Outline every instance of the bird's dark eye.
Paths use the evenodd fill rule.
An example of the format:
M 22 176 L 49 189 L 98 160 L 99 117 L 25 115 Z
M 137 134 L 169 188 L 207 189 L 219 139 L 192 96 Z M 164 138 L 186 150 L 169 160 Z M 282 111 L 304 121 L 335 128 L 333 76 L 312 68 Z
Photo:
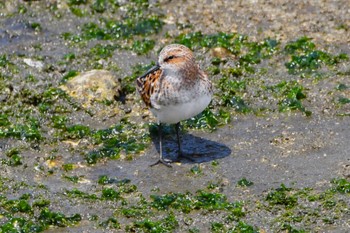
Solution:
M 176 57 L 173 55 L 170 56 L 165 58 L 164 61 L 168 61 Z

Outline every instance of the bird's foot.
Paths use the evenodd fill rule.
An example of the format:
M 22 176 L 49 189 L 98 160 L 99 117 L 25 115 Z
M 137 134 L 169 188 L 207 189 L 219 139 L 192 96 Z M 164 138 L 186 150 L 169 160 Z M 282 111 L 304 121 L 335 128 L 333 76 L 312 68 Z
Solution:
M 172 161 L 165 160 L 162 158 L 161 157 L 158 161 L 150 165 L 152 167 L 159 164 L 162 164 L 168 167 L 172 167 L 170 163 L 174 162 Z

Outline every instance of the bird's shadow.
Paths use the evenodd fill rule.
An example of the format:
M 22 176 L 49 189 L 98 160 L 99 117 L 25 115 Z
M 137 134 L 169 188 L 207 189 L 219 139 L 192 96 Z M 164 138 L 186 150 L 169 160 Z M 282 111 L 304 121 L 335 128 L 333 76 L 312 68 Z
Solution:
M 180 134 L 180 137 L 183 157 L 180 158 L 179 162 L 184 163 L 199 163 L 208 162 L 224 158 L 231 154 L 231 149 L 224 144 L 213 141 L 203 138 L 192 135 L 182 131 Z M 173 133 L 169 133 L 169 129 L 165 134 L 163 130 L 162 149 L 163 147 L 163 158 L 174 161 L 178 155 L 178 149 L 176 135 L 175 130 Z M 158 133 L 151 133 L 151 137 L 154 145 L 159 155 L 160 150 Z

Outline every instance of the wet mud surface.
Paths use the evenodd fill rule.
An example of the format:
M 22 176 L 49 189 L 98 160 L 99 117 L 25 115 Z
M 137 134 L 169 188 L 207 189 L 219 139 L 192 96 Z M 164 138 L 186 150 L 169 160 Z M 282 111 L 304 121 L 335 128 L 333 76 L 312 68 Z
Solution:
M 0 232 L 309 232 L 346 232 L 350 226 L 350 25 L 350 7 L 346 1 L 273 1 L 268 3 L 259 1 L 149 1 L 73 1 L 0 1 L 0 189 Z M 199 63 L 212 79 L 215 89 L 215 96 L 209 109 L 198 118 L 182 123 L 183 152 L 193 157 L 193 161 L 184 159 L 169 168 L 161 165 L 150 167 L 158 158 L 158 139 L 154 120 L 135 91 L 133 80 L 155 62 L 159 51 L 166 44 L 176 42 L 185 44 L 193 49 Z M 64 93 L 59 87 L 79 74 L 94 69 L 109 70 L 120 84 L 119 90 L 112 99 L 85 103 Z M 175 131 L 170 126 L 165 128 L 165 154 L 167 158 L 175 158 L 177 151 Z M 213 39 L 206 35 L 220 35 Z

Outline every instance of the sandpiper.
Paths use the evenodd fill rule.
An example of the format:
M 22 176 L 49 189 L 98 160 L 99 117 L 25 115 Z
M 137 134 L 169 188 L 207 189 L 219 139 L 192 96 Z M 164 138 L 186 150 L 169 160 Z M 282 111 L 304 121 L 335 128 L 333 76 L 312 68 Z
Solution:
M 157 64 L 140 77 L 136 81 L 139 92 L 143 101 L 157 119 L 158 123 L 159 139 L 159 160 L 151 166 L 161 163 L 171 168 L 170 163 L 175 161 L 163 159 L 162 146 L 162 123 L 172 124 L 176 124 L 176 129 L 178 149 L 178 157 L 176 161 L 182 156 L 181 145 L 179 134 L 180 121 L 191 118 L 202 112 L 209 104 L 213 95 L 212 85 L 207 76 L 200 68 L 196 62 L 192 51 L 184 45 L 176 44 L 172 44 L 163 48 L 160 53 Z

